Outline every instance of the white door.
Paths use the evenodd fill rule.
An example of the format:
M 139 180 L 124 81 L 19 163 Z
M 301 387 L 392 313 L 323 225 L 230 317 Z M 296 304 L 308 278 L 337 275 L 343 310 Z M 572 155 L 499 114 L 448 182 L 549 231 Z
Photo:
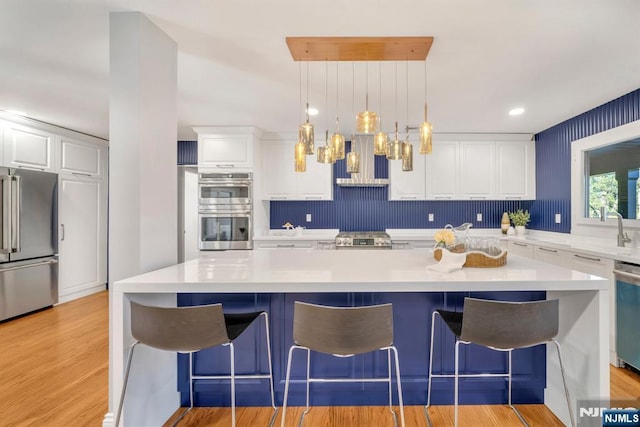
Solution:
M 413 171 L 402 171 L 402 161 L 389 161 L 389 200 L 424 200 L 426 189 L 426 155 L 416 154 L 413 160 Z
M 101 203 L 101 181 L 84 178 L 61 176 L 59 191 L 59 255 L 60 259 L 59 278 L 59 296 L 60 302 L 64 302 L 101 283 L 100 270 L 100 236 L 101 228 L 100 223 L 102 214 Z
M 458 194 L 458 142 L 454 141 L 434 141 L 432 154 L 425 156 L 426 178 L 426 199 L 444 200 L 457 198 Z
M 262 153 L 263 163 L 263 174 L 261 179 L 263 187 L 263 199 L 270 200 L 285 200 L 294 198 L 296 189 L 296 178 L 294 170 L 294 144 L 287 141 L 264 141 Z
M 465 141 L 460 143 L 460 186 L 459 190 L 461 198 L 476 199 L 489 199 L 494 197 L 495 155 L 495 143 L 491 141 Z

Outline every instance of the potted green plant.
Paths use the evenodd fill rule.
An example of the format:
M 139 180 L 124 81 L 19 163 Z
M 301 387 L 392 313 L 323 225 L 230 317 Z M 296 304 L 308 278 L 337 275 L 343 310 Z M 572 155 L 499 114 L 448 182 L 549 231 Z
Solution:
M 530 213 L 526 210 L 519 209 L 515 212 L 510 212 L 509 215 L 510 220 L 512 221 L 515 227 L 516 233 L 518 235 L 523 235 L 525 232 L 525 227 L 530 221 Z

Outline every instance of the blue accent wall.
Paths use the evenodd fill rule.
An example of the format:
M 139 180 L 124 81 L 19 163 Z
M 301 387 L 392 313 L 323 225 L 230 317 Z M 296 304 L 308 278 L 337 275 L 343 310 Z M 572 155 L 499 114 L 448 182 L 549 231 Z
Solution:
M 620 126 L 640 119 L 640 88 L 627 94 L 554 126 L 537 134 L 535 138 L 536 166 L 536 201 L 532 204 L 530 213 L 532 220 L 529 226 L 533 229 L 569 233 L 570 229 L 571 207 L 571 143 L 576 140 Z M 555 213 L 560 213 L 562 217 L 562 224 L 555 224 L 553 220 Z
M 197 165 L 197 141 L 177 141 L 177 165 Z

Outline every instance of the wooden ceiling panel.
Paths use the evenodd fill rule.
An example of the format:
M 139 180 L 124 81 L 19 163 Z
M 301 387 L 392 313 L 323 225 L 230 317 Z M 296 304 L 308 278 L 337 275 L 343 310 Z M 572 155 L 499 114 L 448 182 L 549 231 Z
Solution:
M 433 37 L 287 37 L 286 42 L 294 61 L 393 61 L 406 60 L 425 61 L 433 41 Z

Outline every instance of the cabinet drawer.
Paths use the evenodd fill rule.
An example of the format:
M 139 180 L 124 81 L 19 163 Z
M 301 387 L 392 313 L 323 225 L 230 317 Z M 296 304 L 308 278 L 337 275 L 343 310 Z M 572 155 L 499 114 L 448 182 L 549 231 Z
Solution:
M 517 241 L 508 241 L 508 251 L 512 254 L 532 258 L 533 254 L 534 245 L 528 243 Z
M 562 267 L 566 267 L 566 252 L 563 250 L 555 248 L 542 246 L 536 246 L 534 250 L 534 258 L 538 260 Z
M 264 242 L 256 242 L 256 248 L 261 249 L 314 249 L 314 241 L 277 241 L 279 242 L 272 241 Z

